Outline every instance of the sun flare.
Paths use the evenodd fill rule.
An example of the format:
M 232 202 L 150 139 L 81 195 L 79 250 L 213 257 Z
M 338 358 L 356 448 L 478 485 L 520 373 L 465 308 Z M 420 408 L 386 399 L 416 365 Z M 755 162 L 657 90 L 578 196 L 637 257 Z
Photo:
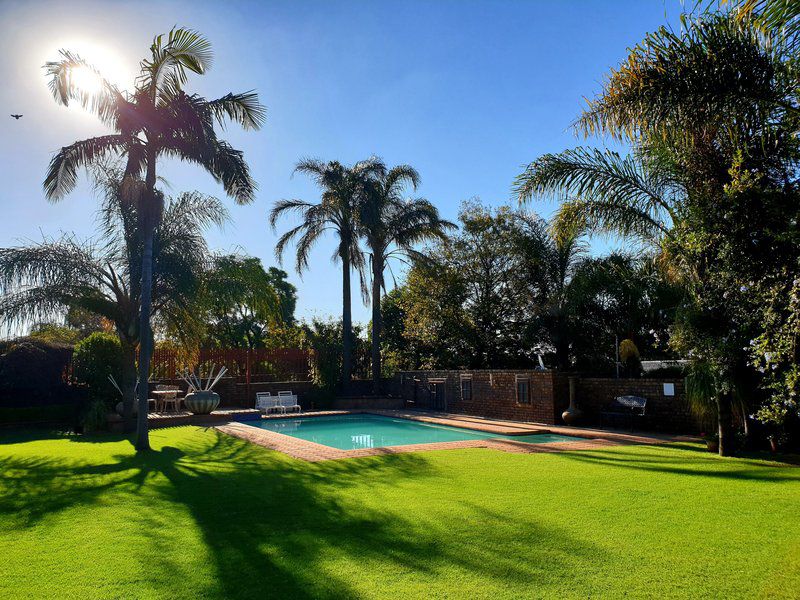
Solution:
M 74 39 L 59 40 L 56 47 L 69 49 L 86 61 L 89 66 L 83 66 L 73 69 L 70 75 L 72 84 L 77 90 L 91 95 L 101 91 L 103 84 L 103 79 L 121 90 L 127 89 L 132 83 L 135 74 L 133 70 L 135 62 L 124 60 L 118 50 L 96 41 L 83 38 L 78 40 Z
M 89 67 L 81 66 L 72 70 L 71 75 L 71 81 L 74 87 L 84 93 L 91 95 L 96 94 L 102 90 L 103 84 L 101 77 Z

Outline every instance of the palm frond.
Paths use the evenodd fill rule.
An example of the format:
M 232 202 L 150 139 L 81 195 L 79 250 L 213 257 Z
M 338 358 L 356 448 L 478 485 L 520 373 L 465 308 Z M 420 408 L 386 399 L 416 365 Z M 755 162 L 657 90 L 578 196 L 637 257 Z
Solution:
M 208 107 L 220 125 L 224 126 L 226 118 L 239 124 L 246 130 L 259 130 L 266 118 L 266 108 L 259 103 L 257 93 L 252 90 L 247 92 L 237 94 L 231 93 L 216 100 L 208 102 Z
M 128 103 L 120 91 L 116 87 L 103 77 L 99 71 L 80 56 L 62 48 L 60 52 L 61 60 L 45 62 L 44 68 L 49 79 L 48 86 L 55 100 L 61 105 L 68 106 L 70 101 L 76 101 L 85 109 L 89 110 L 98 116 L 102 122 L 111 127 L 117 128 L 121 112 Z M 83 78 L 95 79 L 96 85 L 87 86 Z
M 274 230 L 279 219 L 285 214 L 290 214 L 294 213 L 301 215 L 316 205 L 299 199 L 283 199 L 275 202 L 275 203 L 270 211 L 269 220 L 270 225 Z
M 622 157 L 615 152 L 580 147 L 557 154 L 547 154 L 534 161 L 515 181 L 514 192 L 521 203 L 528 202 L 531 198 L 552 195 L 563 202 L 558 220 L 562 229 L 578 225 L 588 227 L 596 232 L 616 233 L 654 239 L 668 231 L 675 213 L 675 200 L 678 195 L 677 187 L 671 179 L 661 174 L 654 163 L 648 163 L 630 156 Z
M 248 204 L 254 200 L 257 187 L 256 182 L 252 179 L 248 165 L 244 158 L 243 152 L 232 147 L 226 142 L 215 140 L 205 140 L 203 144 L 195 138 L 186 138 L 176 137 L 164 142 L 162 149 L 163 153 L 182 160 L 193 162 L 204 168 L 218 183 L 222 184 L 224 191 L 239 204 Z
M 44 187 L 47 198 L 51 200 L 60 200 L 76 186 L 78 169 L 89 167 L 115 153 L 123 153 L 127 148 L 129 141 L 127 137 L 120 135 L 108 135 L 79 141 L 58 151 L 51 160 L 44 183 Z
M 624 202 L 595 200 L 572 199 L 562 203 L 559 207 L 553 223 L 554 231 L 557 238 L 568 236 L 576 229 L 592 234 L 617 235 L 624 237 L 632 237 L 645 244 L 652 244 L 669 234 L 669 229 L 662 223 L 643 210 Z
M 142 61 L 142 75 L 137 82 L 138 87 L 146 90 L 153 100 L 159 103 L 178 94 L 187 80 L 187 71 L 203 74 L 211 67 L 213 56 L 210 42 L 196 31 L 182 28 L 173 28 L 166 36 L 162 34 L 155 37 L 151 46 L 151 59 Z
M 781 61 L 770 37 L 751 23 L 741 23 L 734 15 L 721 13 L 692 21 L 678 33 L 664 26 L 647 35 L 643 41 L 630 50 L 627 60 L 611 72 L 600 95 L 589 101 L 586 109 L 574 125 L 584 135 L 608 134 L 617 139 L 635 139 L 643 134 L 647 137 L 667 139 L 679 138 L 691 143 L 720 131 L 737 136 L 739 130 L 751 129 L 769 136 L 769 126 L 776 111 L 790 110 L 797 113 L 796 103 L 791 100 L 796 78 Z

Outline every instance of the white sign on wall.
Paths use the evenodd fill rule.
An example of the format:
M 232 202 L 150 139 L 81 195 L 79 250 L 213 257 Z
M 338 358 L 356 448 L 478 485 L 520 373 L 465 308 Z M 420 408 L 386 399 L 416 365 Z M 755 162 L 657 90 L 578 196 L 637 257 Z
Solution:
M 663 386 L 663 395 L 666 396 L 674 396 L 675 392 L 674 383 L 664 383 Z

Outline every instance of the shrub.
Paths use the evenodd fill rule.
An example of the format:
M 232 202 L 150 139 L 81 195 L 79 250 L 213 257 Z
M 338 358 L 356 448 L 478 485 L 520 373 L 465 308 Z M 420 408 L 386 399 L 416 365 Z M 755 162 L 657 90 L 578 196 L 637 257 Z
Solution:
M 641 375 L 642 369 L 639 351 L 635 343 L 630 339 L 625 339 L 620 342 L 619 353 L 621 362 L 626 376 L 633 377 L 637 377 Z
M 89 433 L 107 429 L 107 416 L 108 410 L 106 404 L 103 400 L 95 400 L 91 401 L 81 420 L 84 432 Z
M 310 325 L 305 327 L 305 336 L 306 346 L 312 350 L 309 357 L 311 378 L 315 385 L 324 390 L 332 392 L 338 383 L 341 371 L 342 357 L 342 345 L 343 331 L 341 321 L 323 320 L 314 318 Z
M 110 405 L 117 400 L 118 393 L 107 377 L 111 374 L 117 381 L 121 380 L 123 358 L 121 344 L 116 336 L 106 333 L 93 333 L 76 345 L 73 358 L 73 372 L 77 381 L 88 386 L 90 402 L 101 401 Z
M 73 351 L 70 345 L 53 343 L 33 338 L 19 338 L 0 345 L 0 395 L 4 400 L 4 405 L 25 406 L 39 405 L 54 400 L 65 387 L 64 376 Z

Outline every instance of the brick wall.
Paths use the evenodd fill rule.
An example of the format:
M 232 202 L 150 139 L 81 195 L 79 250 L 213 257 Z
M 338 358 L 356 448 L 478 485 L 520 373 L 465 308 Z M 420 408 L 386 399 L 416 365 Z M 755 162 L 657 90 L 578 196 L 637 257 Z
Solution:
M 668 432 L 699 433 L 702 429 L 702 424 L 689 411 L 685 400 L 684 383 L 681 379 L 655 379 L 651 378 L 631 379 L 579 378 L 576 387 L 576 399 L 578 407 L 585 412 L 585 422 L 589 424 L 599 424 L 599 412 L 617 396 L 630 395 L 643 397 L 648 400 L 644 427 L 651 430 Z M 665 383 L 673 383 L 675 396 L 665 396 L 663 387 Z
M 442 381 L 445 393 L 445 403 L 438 408 L 449 412 L 491 418 L 536 422 L 548 424 L 563 424 L 561 414 L 569 404 L 569 376 L 565 374 L 525 370 L 477 370 L 473 371 L 442 370 L 401 372 L 398 376 L 397 387 L 406 406 L 427 410 L 432 410 L 430 386 L 433 381 Z M 598 426 L 600 411 L 617 396 L 634 395 L 647 398 L 646 419 L 636 426 L 647 430 L 686 433 L 698 433 L 703 428 L 686 406 L 683 381 L 679 379 L 610 379 L 577 377 L 576 398 L 578 406 L 585 414 L 580 424 Z M 531 404 L 517 403 L 516 391 L 517 375 L 529 378 Z M 472 376 L 472 400 L 462 400 L 461 383 L 462 376 Z M 664 396 L 663 383 L 673 383 L 675 396 Z
M 444 403 L 439 407 L 449 412 L 494 418 L 555 424 L 558 407 L 562 402 L 559 393 L 559 384 L 555 373 L 526 370 L 486 370 L 464 371 L 453 370 L 449 371 L 412 371 L 399 373 L 401 395 L 408 406 L 432 410 L 430 384 L 435 381 L 442 381 L 444 388 Z M 517 376 L 527 378 L 530 392 L 530 404 L 517 402 Z M 472 399 L 463 399 L 461 391 L 461 376 L 471 376 L 472 386 Z

